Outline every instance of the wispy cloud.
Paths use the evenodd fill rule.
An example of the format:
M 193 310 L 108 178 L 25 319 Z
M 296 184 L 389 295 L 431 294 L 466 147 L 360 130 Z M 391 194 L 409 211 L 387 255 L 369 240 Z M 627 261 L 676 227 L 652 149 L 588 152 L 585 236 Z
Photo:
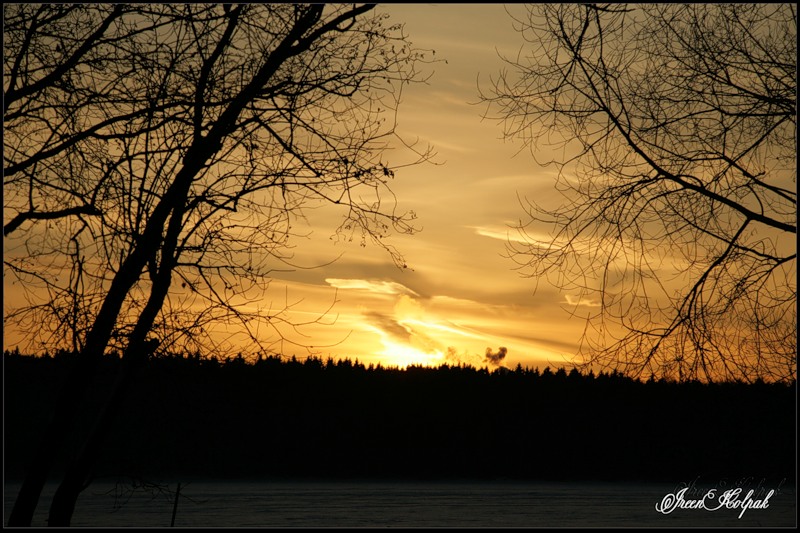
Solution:
M 560 303 L 568 305 L 572 307 L 580 306 L 593 307 L 599 307 L 602 305 L 596 300 L 585 298 L 576 298 L 566 293 L 565 300 Z
M 485 226 L 469 226 L 469 228 L 474 230 L 476 234 L 481 236 L 499 240 L 506 242 L 512 241 L 530 244 L 530 239 L 519 233 L 516 229 L 509 227 L 502 228 Z
M 446 151 L 460 153 L 466 153 L 470 151 L 469 147 L 459 144 L 444 141 L 436 139 L 429 141 L 432 146 L 434 146 L 437 151 L 445 150 Z
M 394 316 L 377 312 L 368 312 L 363 315 L 370 326 L 377 332 L 387 337 L 395 343 L 400 344 L 407 345 L 424 352 L 442 352 L 443 346 L 429 335 L 417 324 L 413 324 L 409 321 L 400 319 Z
M 416 292 L 405 286 L 397 282 L 378 280 L 348 279 L 331 278 L 326 278 L 326 283 L 338 289 L 358 290 L 387 295 L 400 295 L 419 296 Z

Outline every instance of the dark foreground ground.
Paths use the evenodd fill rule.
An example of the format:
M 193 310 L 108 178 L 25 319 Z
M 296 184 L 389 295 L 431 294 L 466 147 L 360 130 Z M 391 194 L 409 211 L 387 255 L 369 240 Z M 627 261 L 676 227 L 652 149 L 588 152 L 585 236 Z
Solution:
M 97 475 L 219 479 L 265 478 L 394 479 L 421 480 L 450 479 L 681 481 L 695 479 L 769 479 L 796 482 L 796 386 L 777 385 L 641 383 L 613 374 L 590 375 L 521 369 L 498 372 L 461 367 L 393 369 L 364 367 L 347 361 L 334 364 L 313 358 L 302 363 L 268 359 L 251 366 L 238 359 L 222 362 L 177 358 L 152 359 L 135 380 L 133 390 L 97 465 Z M 4 434 L 6 479 L 21 479 L 71 361 L 69 357 L 37 358 L 7 354 L 4 358 Z M 107 358 L 68 447 L 55 463 L 61 469 L 89 426 L 113 380 L 119 361 Z

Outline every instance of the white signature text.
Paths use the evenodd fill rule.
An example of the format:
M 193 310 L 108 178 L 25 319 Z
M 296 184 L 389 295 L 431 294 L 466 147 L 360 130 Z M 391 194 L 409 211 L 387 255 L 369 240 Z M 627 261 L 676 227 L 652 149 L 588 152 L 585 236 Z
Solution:
M 776 491 L 772 489 L 762 498 L 758 499 L 754 498 L 755 491 L 751 488 L 746 494 L 742 488 L 736 488 L 720 492 L 716 489 L 710 489 L 698 499 L 691 499 L 685 496 L 690 487 L 686 487 L 674 493 L 668 493 L 655 507 L 656 511 L 663 514 L 669 514 L 678 509 L 683 509 L 715 511 L 722 509 L 740 509 L 738 517 L 741 519 L 745 512 L 750 509 L 768 509 L 769 501 Z

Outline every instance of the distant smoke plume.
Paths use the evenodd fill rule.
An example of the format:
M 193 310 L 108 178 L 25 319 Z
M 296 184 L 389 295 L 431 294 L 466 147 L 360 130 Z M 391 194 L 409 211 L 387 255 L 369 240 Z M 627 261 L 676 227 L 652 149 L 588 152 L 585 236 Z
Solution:
M 484 361 L 493 365 L 500 366 L 503 360 L 507 354 L 507 347 L 499 347 L 497 352 L 493 352 L 491 348 L 486 349 L 485 357 Z
M 445 356 L 446 361 L 460 363 L 461 361 L 458 355 L 456 348 L 452 346 L 448 346 L 446 351 Z

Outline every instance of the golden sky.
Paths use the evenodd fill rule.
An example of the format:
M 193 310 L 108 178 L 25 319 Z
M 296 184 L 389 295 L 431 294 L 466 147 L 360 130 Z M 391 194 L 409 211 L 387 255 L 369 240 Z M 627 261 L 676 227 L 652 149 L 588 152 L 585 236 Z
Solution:
M 511 226 L 525 217 L 519 197 L 554 198 L 554 170 L 539 167 L 521 145 L 501 140 L 502 127 L 494 121 L 481 119 L 486 107 L 479 104 L 478 82 L 484 84 L 503 67 L 497 52 L 515 54 L 522 43 L 503 4 L 428 5 L 424 4 L 384 5 L 377 8 L 390 14 L 389 24 L 401 23 L 414 47 L 435 50 L 436 63 L 426 66 L 432 75 L 427 83 L 405 87 L 397 118 L 397 132 L 405 139 L 431 145 L 436 153 L 433 163 L 399 168 L 392 186 L 400 211 L 415 210 L 418 234 L 393 236 L 388 241 L 404 255 L 408 269 L 398 270 L 389 254 L 378 246 L 336 242 L 330 238 L 341 221 L 341 213 L 328 206 L 305 210 L 306 226 L 294 228 L 299 235 L 293 242 L 293 264 L 303 267 L 291 272 L 277 270 L 265 299 L 252 305 L 273 310 L 287 308 L 285 327 L 278 325 L 283 340 L 272 331 L 259 332 L 269 349 L 288 356 L 348 357 L 362 362 L 389 365 L 463 363 L 493 367 L 486 359 L 487 348 L 494 354 L 504 354 L 503 366 L 563 366 L 575 352 L 586 322 L 571 315 L 592 309 L 592 302 L 581 303 L 580 295 L 564 293 L 540 283 L 534 297 L 535 282 L 514 272 L 514 263 L 505 256 L 507 239 L 516 236 Z M 4 276 L 5 308 L 24 297 L 19 286 Z M 12 349 L 21 339 L 12 331 L 4 331 L 4 348 Z M 384 157 L 394 166 L 410 162 L 397 151 Z M 238 332 L 220 332 L 235 350 Z M 4 253 L 16 253 L 5 246 Z
M 396 120 L 396 133 L 407 143 L 431 147 L 435 154 L 431 162 L 410 166 L 414 158 L 399 140 L 379 159 L 395 169 L 391 195 L 381 197 L 381 211 L 387 212 L 396 198 L 398 214 L 413 210 L 418 231 L 412 235 L 394 234 L 383 242 L 401 253 L 408 268 L 399 270 L 391 254 L 373 243 L 345 242 L 333 237 L 344 219 L 339 205 L 304 205 L 302 210 L 292 210 L 291 268 L 277 262 L 265 297 L 250 298 L 260 285 L 238 287 L 233 297 L 245 313 L 259 313 L 261 330 L 251 332 L 269 352 L 287 356 L 348 358 L 387 365 L 466 363 L 479 366 L 567 367 L 579 351 L 587 317 L 598 313 L 600 303 L 580 292 L 556 288 L 546 281 L 522 277 L 508 254 L 508 243 L 521 238 L 514 226 L 529 221 L 524 205 L 531 199 L 546 209 L 560 205 L 563 199 L 556 189 L 557 168 L 536 163 L 552 157 L 538 150 L 535 157 L 522 143 L 503 140 L 503 124 L 483 118 L 488 108 L 480 102 L 480 87 L 490 94 L 491 80 L 505 68 L 500 55 L 513 59 L 529 52 L 529 46 L 514 27 L 512 14 L 527 15 L 526 4 L 384 4 L 376 9 L 390 16 L 386 26 L 400 24 L 414 48 L 435 51 L 434 62 L 420 66 L 430 75 L 426 82 L 404 86 Z M 623 285 L 631 263 L 646 262 L 650 270 L 640 283 L 649 300 L 680 293 L 690 280 L 693 254 L 681 243 L 675 246 L 658 246 L 632 262 L 636 246 L 623 246 L 621 255 L 605 258 L 621 267 L 608 273 L 613 283 L 603 288 L 605 295 L 617 296 L 608 287 Z M 208 334 L 219 353 L 242 352 L 254 357 L 254 349 L 241 326 L 221 321 Z M 4 348 L 36 349 L 37 340 L 42 347 L 48 328 L 35 319 L 21 325 L 28 335 L 4 327 Z M 24 280 L 4 275 L 4 310 L 39 302 L 26 299 L 35 292 Z M 208 304 L 193 296 L 193 287 L 178 287 L 176 282 L 170 290 L 176 306 L 205 312 Z M 796 244 L 792 235 L 763 231 L 765 240 L 787 250 Z M 25 240 L 6 239 L 3 255 L 28 257 Z M 551 228 L 527 226 L 527 242 L 548 242 Z M 794 187 L 795 168 L 787 168 L 779 177 L 788 191 Z M 57 281 L 63 265 L 55 262 L 41 266 Z M 605 251 L 590 235 L 587 249 Z M 599 255 L 579 253 L 591 266 Z M 604 325 L 594 333 L 614 335 Z M 570 168 L 559 178 L 571 182 Z M 574 275 L 566 270 L 554 274 Z
M 420 232 L 412 236 L 393 236 L 390 242 L 402 252 L 410 268 L 400 271 L 385 251 L 370 245 L 332 243 L 332 226 L 326 229 L 324 211 L 309 213 L 310 238 L 296 241 L 295 263 L 307 265 L 322 264 L 341 255 L 337 262 L 322 268 L 279 274 L 272 286 L 277 304 L 302 300 L 294 309 L 297 322 L 312 319 L 336 300 L 322 324 L 301 328 L 305 337 L 294 335 L 292 339 L 311 346 L 315 355 L 357 358 L 364 363 L 377 362 L 394 365 L 464 362 L 484 367 L 486 349 L 507 348 L 504 366 L 561 366 L 575 351 L 586 323 L 571 315 L 579 298 L 540 284 L 534 297 L 534 281 L 520 277 L 511 260 L 505 257 L 507 239 L 517 233 L 509 227 L 525 216 L 518 197 L 554 195 L 553 170 L 538 167 L 527 150 L 519 153 L 521 145 L 501 140 L 502 127 L 494 121 L 481 119 L 486 107 L 478 104 L 478 86 L 501 69 L 498 52 L 515 53 L 522 42 L 502 4 L 433 5 L 381 5 L 394 22 L 403 23 L 410 40 L 416 47 L 435 50 L 438 62 L 430 67 L 433 73 L 428 83 L 405 88 L 398 116 L 398 133 L 407 139 L 432 144 L 437 154 L 434 164 L 424 164 L 398 170 L 393 188 L 401 210 L 415 210 Z M 286 343 L 278 350 L 301 357 L 308 354 L 305 348 Z

